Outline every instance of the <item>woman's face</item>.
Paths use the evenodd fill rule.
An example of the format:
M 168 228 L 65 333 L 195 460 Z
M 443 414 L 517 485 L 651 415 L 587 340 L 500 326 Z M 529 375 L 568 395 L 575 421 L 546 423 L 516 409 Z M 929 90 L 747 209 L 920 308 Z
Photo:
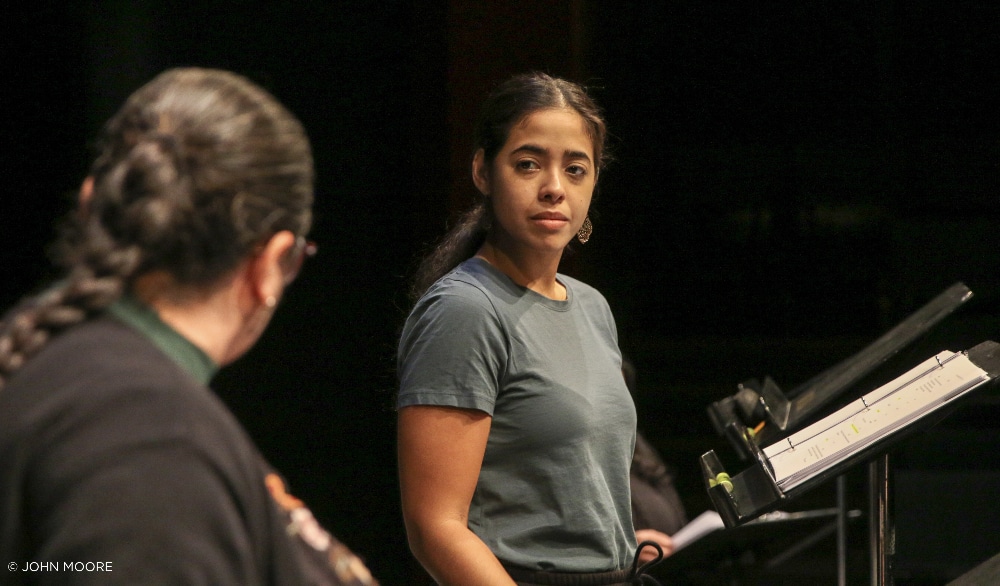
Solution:
M 492 238 L 496 244 L 518 250 L 560 253 L 580 229 L 587 215 L 596 181 L 597 168 L 594 159 L 593 144 L 582 117 L 571 109 L 547 109 L 532 113 L 511 129 L 508 139 L 491 164 L 482 161 L 482 150 L 477 156 L 473 174 L 477 185 L 491 200 L 495 217 Z

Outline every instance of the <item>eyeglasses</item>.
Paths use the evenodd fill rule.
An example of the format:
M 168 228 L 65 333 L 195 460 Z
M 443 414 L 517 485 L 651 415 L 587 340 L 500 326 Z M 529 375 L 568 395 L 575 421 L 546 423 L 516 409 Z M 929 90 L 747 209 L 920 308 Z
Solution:
M 314 256 L 318 252 L 318 247 L 316 243 L 308 240 L 302 236 L 298 236 L 293 247 L 288 252 L 282 261 L 282 267 L 284 275 L 284 285 L 287 286 L 293 282 L 299 274 L 306 258 Z

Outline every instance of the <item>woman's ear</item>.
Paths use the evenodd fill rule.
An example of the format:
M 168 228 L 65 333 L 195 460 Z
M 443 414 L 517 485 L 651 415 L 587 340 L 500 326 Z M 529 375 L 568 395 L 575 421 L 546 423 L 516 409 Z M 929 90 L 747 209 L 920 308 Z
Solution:
M 472 176 L 474 183 L 479 191 L 485 196 L 489 196 L 489 166 L 485 160 L 485 151 L 481 148 L 476 151 L 473 158 L 472 167 Z
M 78 195 L 78 202 L 77 213 L 81 219 L 85 219 L 89 216 L 90 203 L 93 195 L 94 183 L 94 178 L 91 176 L 87 176 L 82 182 Z
M 78 202 L 82 208 L 88 206 L 93 194 L 94 182 L 93 176 L 87 176 L 82 182 L 79 193 Z
M 251 260 L 250 273 L 252 292 L 257 302 L 272 308 L 284 291 L 285 278 L 282 260 L 290 253 L 295 244 L 295 236 L 289 231 L 285 230 L 274 234 L 264 245 L 260 253 Z

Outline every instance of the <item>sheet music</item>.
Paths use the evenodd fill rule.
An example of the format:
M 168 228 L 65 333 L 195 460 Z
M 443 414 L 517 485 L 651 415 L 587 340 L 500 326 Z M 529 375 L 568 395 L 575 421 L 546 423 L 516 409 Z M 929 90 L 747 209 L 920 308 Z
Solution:
M 787 491 L 884 437 L 935 410 L 962 394 L 989 380 L 989 375 L 970 361 L 965 354 L 946 351 L 923 362 L 906 373 L 806 428 L 764 449 L 779 488 Z
M 692 542 L 697 540 L 709 533 L 726 528 L 719 513 L 713 510 L 707 510 L 677 531 L 671 538 L 674 546 L 675 553 Z

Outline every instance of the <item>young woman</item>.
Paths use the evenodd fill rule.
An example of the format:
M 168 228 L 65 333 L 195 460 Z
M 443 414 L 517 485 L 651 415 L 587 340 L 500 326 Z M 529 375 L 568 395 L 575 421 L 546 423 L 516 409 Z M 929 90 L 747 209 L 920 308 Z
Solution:
M 80 205 L 60 248 L 66 276 L 37 296 L 27 298 L 0 322 L 0 556 L 10 566 L 1 582 L 159 584 L 374 584 L 359 560 L 316 524 L 306 507 L 285 492 L 283 482 L 265 462 L 241 426 L 206 386 L 216 369 L 245 353 L 264 331 L 282 295 L 313 246 L 304 239 L 312 221 L 313 165 L 308 140 L 299 122 L 269 94 L 240 76 L 217 70 L 183 69 L 167 71 L 134 93 L 106 126 L 102 148 L 81 191 Z
M 630 514 L 629 475 L 637 417 L 623 378 L 615 324 L 605 299 L 594 289 L 557 271 L 564 250 L 573 238 L 585 243 L 592 230 L 587 214 L 604 157 L 605 125 L 597 108 L 580 86 L 539 73 L 508 79 L 486 100 L 477 126 L 472 178 L 483 198 L 420 267 L 413 291 L 418 298 L 402 332 L 398 356 L 400 391 L 398 400 L 399 468 L 404 518 L 412 552 L 440 584 L 619 584 L 630 582 L 636 545 Z

